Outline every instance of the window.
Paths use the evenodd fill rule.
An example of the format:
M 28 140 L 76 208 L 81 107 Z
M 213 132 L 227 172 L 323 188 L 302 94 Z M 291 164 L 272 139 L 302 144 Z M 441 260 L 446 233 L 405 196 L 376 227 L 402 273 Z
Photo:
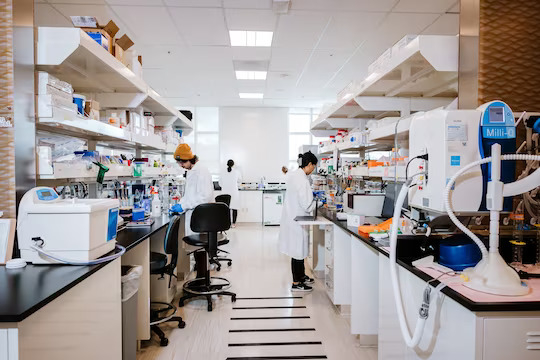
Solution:
M 194 112 L 194 120 L 195 129 L 189 136 L 185 136 L 184 140 L 192 149 L 195 154 L 200 158 L 201 162 L 209 168 L 210 173 L 214 176 L 219 174 L 220 170 L 219 125 L 219 108 L 215 107 L 197 107 Z
M 297 160 L 300 149 L 299 148 L 304 145 L 318 145 L 318 143 L 313 140 L 315 139 L 310 132 L 311 124 L 313 117 L 312 109 L 307 109 L 291 108 L 289 114 L 289 170 L 298 169 Z

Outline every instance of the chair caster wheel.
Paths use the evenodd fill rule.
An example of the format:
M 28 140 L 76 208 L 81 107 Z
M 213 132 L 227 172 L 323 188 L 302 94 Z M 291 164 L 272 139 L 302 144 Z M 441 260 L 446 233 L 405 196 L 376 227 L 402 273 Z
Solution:
M 211 312 L 213 308 L 212 303 L 209 303 L 208 306 L 208 311 Z
M 227 264 L 229 265 L 227 266 L 231 266 L 232 264 L 233 263 L 229 261 Z
M 236 302 L 236 296 L 232 296 L 232 301 L 233 303 Z
M 182 329 L 185 328 L 186 324 L 184 321 L 180 321 L 178 324 L 178 328 Z
M 183 307 L 184 306 L 184 302 L 182 301 L 179 302 L 179 307 Z
M 166 338 L 164 338 L 160 340 L 160 346 L 163 347 L 167 346 L 169 342 L 170 341 Z
M 221 266 L 219 266 L 215 269 L 218 271 L 222 270 L 221 269 Z

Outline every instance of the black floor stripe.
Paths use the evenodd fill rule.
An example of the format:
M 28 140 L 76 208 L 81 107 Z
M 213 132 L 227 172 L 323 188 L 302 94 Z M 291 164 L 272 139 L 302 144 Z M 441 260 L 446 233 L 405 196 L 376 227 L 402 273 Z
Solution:
M 286 332 L 307 331 L 316 331 L 316 329 L 314 328 L 288 328 L 286 329 L 243 329 L 229 330 L 230 333 L 235 333 L 254 332 Z
M 231 320 L 256 320 L 283 319 L 308 319 L 311 317 L 309 316 L 283 316 L 279 317 L 240 317 L 238 318 L 232 317 Z
M 242 309 L 240 310 L 253 309 L 298 309 L 302 308 L 304 309 L 307 307 L 305 306 L 262 306 L 258 307 L 256 306 L 254 307 L 234 307 L 233 310 Z
M 229 344 L 229 347 L 237 347 L 258 346 L 283 346 L 304 345 L 322 345 L 322 341 L 306 341 L 302 342 L 279 342 L 257 343 L 235 343 Z
M 303 299 L 303 297 L 299 296 L 292 296 L 288 297 L 237 297 L 236 300 L 257 300 L 276 299 Z
M 281 359 L 288 360 L 297 360 L 322 359 L 326 359 L 328 358 L 324 355 L 310 355 L 306 356 L 272 356 L 250 357 L 229 357 L 225 360 L 283 360 Z

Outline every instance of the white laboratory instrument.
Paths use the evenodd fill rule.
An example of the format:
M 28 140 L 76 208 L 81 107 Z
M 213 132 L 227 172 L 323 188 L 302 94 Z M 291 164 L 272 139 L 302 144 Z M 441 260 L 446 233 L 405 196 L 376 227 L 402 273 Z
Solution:
M 60 199 L 54 189 L 46 187 L 37 187 L 28 191 L 21 200 L 17 225 L 18 243 L 22 260 L 36 264 L 61 263 L 38 252 L 36 246 L 42 251 L 62 259 L 69 259 L 77 264 L 91 261 L 115 249 L 116 241 L 119 203 L 117 199 Z
M 266 192 L 266 190 L 263 194 L 263 221 L 264 225 L 269 226 L 279 225 L 280 223 L 283 207 L 284 196 L 284 192 L 279 191 L 273 192 Z
M 408 176 L 420 174 L 415 180 L 415 185 L 409 191 L 409 205 L 415 208 L 435 212 L 443 213 L 445 209 L 442 193 L 450 178 L 466 165 L 491 155 L 491 145 L 497 143 L 501 145 L 503 153 L 510 154 L 515 153 L 515 120 L 511 109 L 504 102 L 494 101 L 483 105 L 475 110 L 451 110 L 437 109 L 412 117 L 409 135 L 410 157 Z M 485 196 L 487 192 L 487 184 L 490 178 L 490 166 L 477 164 L 464 176 L 459 178 L 454 185 L 452 197 L 452 208 L 458 212 L 486 211 Z M 515 180 L 515 165 L 511 163 L 503 164 L 501 175 L 502 181 L 506 183 Z M 511 198 L 505 201 L 505 210 L 511 211 Z M 427 155 L 428 159 L 416 158 Z
M 427 159 L 416 159 L 407 179 L 396 201 L 390 238 L 390 273 L 401 332 L 407 346 L 414 348 L 419 344 L 429 315 L 430 295 L 431 288 L 426 289 L 416 325 L 411 335 L 405 317 L 401 292 L 397 271 L 397 236 L 402 207 L 408 192 L 410 206 L 428 211 L 432 210 L 438 212 L 446 211 L 456 226 L 475 241 L 482 251 L 482 260 L 475 268 L 464 271 L 471 280 L 464 285 L 479 291 L 502 295 L 525 295 L 529 290 L 516 273 L 507 265 L 499 254 L 499 215 L 504 206 L 504 198 L 527 192 L 540 185 L 540 170 L 521 180 L 514 182 L 513 166 L 503 168 L 500 160 L 540 160 L 540 156 L 510 154 L 501 156 L 501 147 L 507 152 L 515 148 L 515 121 L 510 107 L 499 100 L 486 104 L 475 110 L 436 110 L 428 112 L 412 121 L 410 129 L 410 158 L 427 155 Z M 490 248 L 489 252 L 481 240 L 458 220 L 453 211 L 481 211 L 484 205 L 490 212 Z

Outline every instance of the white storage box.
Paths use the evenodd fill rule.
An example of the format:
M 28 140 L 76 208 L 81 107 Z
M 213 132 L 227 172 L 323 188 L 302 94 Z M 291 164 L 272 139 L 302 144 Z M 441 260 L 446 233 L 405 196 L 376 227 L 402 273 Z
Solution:
M 73 103 L 72 99 L 70 100 L 54 95 L 38 95 L 38 107 L 37 111 L 38 117 L 54 117 L 54 107 L 62 109 L 74 113 L 68 120 L 72 120 L 77 113 L 77 105 Z
M 359 227 L 359 226 L 364 224 L 365 220 L 365 216 L 360 215 L 356 214 L 347 214 L 347 226 L 350 227 Z
M 55 260 L 40 254 L 30 247 L 34 244 L 33 238 L 40 238 L 42 242 L 42 249 L 58 257 L 79 261 L 88 261 L 93 260 L 115 249 L 119 202 L 115 199 L 59 199 L 55 191 L 50 188 L 34 188 L 25 194 L 20 204 L 17 230 L 21 258 L 34 264 L 57 263 Z
M 73 94 L 73 89 L 72 85 L 66 82 L 62 81 L 46 72 L 39 71 L 37 77 L 38 75 L 38 94 L 48 94 L 47 86 L 50 86 L 56 89 L 71 95 Z

